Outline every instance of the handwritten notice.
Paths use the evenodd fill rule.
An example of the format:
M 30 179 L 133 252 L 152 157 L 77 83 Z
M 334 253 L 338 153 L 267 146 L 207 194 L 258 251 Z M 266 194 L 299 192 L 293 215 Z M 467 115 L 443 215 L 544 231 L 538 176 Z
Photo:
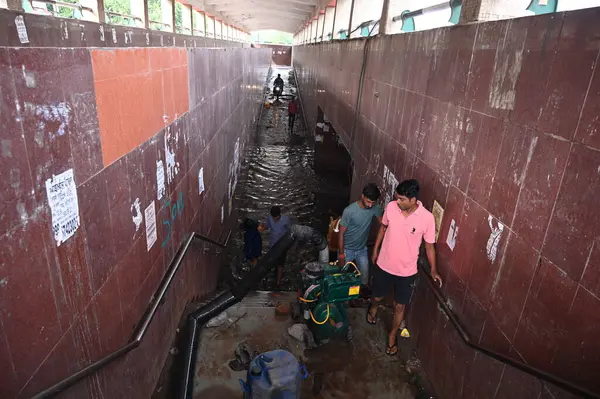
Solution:
M 434 201 L 432 212 L 433 215 L 435 220 L 436 242 L 438 241 L 439 234 L 441 225 L 443 218 L 444 210 L 441 206 L 437 201 Z
M 205 190 L 203 172 L 203 168 L 200 168 L 198 177 L 199 181 L 199 194 L 202 194 L 204 191 Z
M 145 216 L 146 235 L 147 243 L 147 251 L 149 251 L 157 240 L 157 232 L 156 221 L 155 204 L 153 200 L 148 207 L 144 210 Z
M 162 160 L 158 160 L 157 163 L 157 200 L 159 200 L 164 196 L 165 192 L 165 177 L 164 168 Z
M 459 228 L 458 227 L 454 219 L 453 220 L 452 218 L 450 227 L 446 241 L 446 243 L 453 252 L 454 250 L 456 244 L 456 240 L 458 233 Z
M 21 43 L 24 44 L 29 43 L 28 35 L 23 16 L 21 15 L 20 15 L 15 18 L 15 23 L 17 30 L 18 36 Z
M 78 201 L 73 169 L 70 169 L 45 181 L 49 207 L 51 208 L 52 227 L 53 233 L 58 246 L 69 238 L 74 235 L 80 224 Z

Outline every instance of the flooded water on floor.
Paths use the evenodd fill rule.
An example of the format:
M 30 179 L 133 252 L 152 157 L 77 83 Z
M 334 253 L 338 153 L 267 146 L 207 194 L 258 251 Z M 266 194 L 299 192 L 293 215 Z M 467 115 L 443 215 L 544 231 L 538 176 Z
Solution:
M 283 214 L 288 214 L 294 223 L 309 225 L 326 233 L 329 219 L 329 210 L 341 210 L 349 201 L 349 188 L 347 180 L 342 176 L 317 174 L 314 170 L 314 141 L 307 133 L 300 107 L 292 133 L 288 127 L 288 110 L 289 96 L 297 93 L 295 82 L 291 68 L 274 67 L 265 89 L 265 102 L 271 102 L 269 108 L 265 105 L 255 134 L 247 146 L 240 176 L 240 183 L 235 194 L 234 209 L 237 213 L 240 222 L 247 217 L 265 223 L 271 206 L 281 206 Z M 295 290 L 299 279 L 299 271 L 303 264 L 316 258 L 316 249 L 295 245 L 288 253 L 282 285 L 283 290 Z M 243 237 L 239 231 L 232 235 L 225 259 L 235 278 L 241 278 L 244 272 L 249 270 L 249 266 L 242 261 Z M 274 80 L 280 73 L 284 81 L 284 98 L 275 102 L 271 95 Z M 276 276 L 272 275 L 263 280 L 259 289 L 273 289 Z M 268 251 L 268 231 L 263 236 L 263 255 Z

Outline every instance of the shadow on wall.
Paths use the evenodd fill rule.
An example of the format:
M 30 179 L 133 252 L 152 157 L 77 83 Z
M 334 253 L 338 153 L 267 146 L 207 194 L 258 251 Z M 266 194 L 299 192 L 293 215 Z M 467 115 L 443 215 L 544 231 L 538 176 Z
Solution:
M 99 25 L 77 21 L 94 33 L 87 36 L 71 21 L 25 15 L 29 36 L 32 47 L 0 48 L 0 166 L 8 178 L 0 188 L 0 318 L 0 369 L 4 369 L 0 397 L 29 397 L 126 343 L 175 252 L 188 232 L 196 231 L 218 240 L 230 229 L 228 182 L 237 173 L 233 143 L 239 141 L 238 153 L 242 151 L 260 110 L 265 71 L 271 63 L 266 50 L 195 48 L 74 48 L 87 42 L 72 43 L 86 37 L 89 43 L 101 43 Z M 211 293 L 216 284 L 218 262 L 214 255 L 200 251 L 188 258 L 140 348 L 66 392 L 74 397 L 149 397 L 160 372 L 183 308 L 189 299 Z M 126 45 L 146 41 L 146 31 L 132 29 Z M 1 11 L 0 20 L 15 20 L 16 13 Z M 46 33 L 60 26 L 67 34 L 53 36 Z M 172 41 L 185 43 L 181 36 L 164 35 Z M 0 40 L 13 41 L 13 31 Z
M 600 209 L 596 204 L 600 189 L 600 126 L 597 116 L 600 105 L 600 71 L 596 65 L 600 49 L 600 8 L 373 38 L 369 40 L 359 117 L 353 143 L 351 139 L 365 39 L 295 47 L 294 66 L 310 126 L 316 119 L 317 106 L 321 107 L 351 153 L 355 164 L 352 197 L 357 199 L 361 188 L 367 181 L 378 181 L 386 194 L 394 189 L 390 181 L 416 177 L 422 185 L 422 202 L 431 210 L 436 201 L 444 210 L 437 246 L 439 269 L 445 279 L 444 292 L 454 310 L 481 344 L 598 392 L 600 316 Z M 421 283 L 411 313 L 412 334 L 417 337 L 420 356 L 440 398 L 567 398 L 556 388 L 466 348 L 437 307 L 434 297 Z

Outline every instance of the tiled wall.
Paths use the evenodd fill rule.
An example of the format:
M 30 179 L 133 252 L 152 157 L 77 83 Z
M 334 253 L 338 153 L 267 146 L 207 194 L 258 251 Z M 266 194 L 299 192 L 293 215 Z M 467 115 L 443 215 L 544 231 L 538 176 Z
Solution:
M 234 48 L 86 48 L 72 44 L 82 36 L 71 31 L 69 39 L 54 37 L 54 47 L 35 32 L 45 27 L 50 34 L 55 24 L 75 29 L 60 19 L 36 17 L 36 24 L 30 24 L 30 43 L 21 47 L 0 47 L 0 167 L 5 177 L 0 187 L 0 397 L 28 397 L 125 344 L 185 235 L 194 231 L 223 241 L 231 224 L 229 191 L 235 176 L 234 152 L 241 154 L 260 108 L 262 85 L 271 60 L 269 50 Z M 141 346 L 122 359 L 64 393 L 63 398 L 148 398 L 154 387 L 185 304 L 194 297 L 208 294 L 215 288 L 218 265 L 214 250 L 194 244 Z M 46 180 L 73 169 L 81 224 L 73 235 L 59 245 L 52 231 L 53 220 L 46 190 Z M 147 245 L 145 209 L 153 204 L 156 214 L 157 240 L 149 250 Z M 128 40 L 129 46 L 144 36 L 144 31 L 136 30 Z M 16 13 L 0 12 L 0 18 L 14 21 Z M 199 172 L 202 167 L 205 187 L 200 194 Z M 179 36 L 165 36 L 175 41 Z
M 436 200 L 445 210 L 437 247 L 439 268 L 445 282 L 443 290 L 454 311 L 461 317 L 474 339 L 486 346 L 599 392 L 598 370 L 600 366 L 600 242 L 600 207 L 596 206 L 600 190 L 600 70 L 597 66 L 600 46 L 600 8 L 573 12 L 374 38 L 370 41 L 358 124 L 353 141 L 351 135 L 365 41 L 338 42 L 294 48 L 294 64 L 309 125 L 314 127 L 319 104 L 352 152 L 355 163 L 353 198 L 357 198 L 364 183 L 375 180 L 391 195 L 388 170 L 399 180 L 416 177 L 422 185 L 422 201 L 430 210 Z M 422 281 L 410 311 L 411 328 L 418 338 L 418 351 L 440 398 L 567 398 L 565 394 L 518 371 L 472 351 L 461 342 Z M 454 249 L 447 242 L 452 221 L 459 227 Z

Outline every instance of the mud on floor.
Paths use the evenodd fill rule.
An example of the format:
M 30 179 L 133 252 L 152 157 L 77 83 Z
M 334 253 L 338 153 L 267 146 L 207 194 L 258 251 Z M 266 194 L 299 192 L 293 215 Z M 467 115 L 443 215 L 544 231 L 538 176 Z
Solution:
M 274 307 L 278 303 L 285 303 L 293 299 L 293 295 L 280 297 L 274 301 L 261 300 L 265 294 L 257 294 L 227 311 L 230 320 L 221 326 L 202 329 L 196 370 L 194 397 L 200 399 L 242 399 L 242 393 L 238 379 L 246 379 L 246 371 L 236 372 L 231 370 L 227 364 L 234 358 L 234 351 L 238 344 L 245 341 L 256 351 L 260 353 L 275 349 L 285 349 L 294 354 L 301 362 L 305 363 L 310 374 L 302 387 L 302 398 L 333 399 L 402 399 L 415 398 L 417 390 L 410 384 L 411 378 L 407 373 L 404 365 L 399 356 L 391 357 L 385 355 L 386 332 L 382 322 L 375 326 L 367 325 L 364 320 L 365 309 L 349 309 L 349 318 L 355 337 L 351 342 L 331 342 L 318 348 L 309 350 L 300 342 L 288 335 L 287 328 L 294 324 L 289 317 L 276 316 Z M 317 374 L 322 374 L 322 387 L 320 393 L 315 396 L 312 392 L 314 379 Z

